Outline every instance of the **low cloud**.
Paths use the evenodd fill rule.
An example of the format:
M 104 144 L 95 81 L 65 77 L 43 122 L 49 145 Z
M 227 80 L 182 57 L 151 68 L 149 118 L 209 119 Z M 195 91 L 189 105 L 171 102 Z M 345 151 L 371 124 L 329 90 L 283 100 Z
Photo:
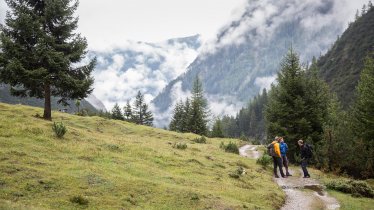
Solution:
M 254 84 L 258 86 L 260 89 L 261 90 L 265 89 L 270 90 L 271 84 L 273 84 L 276 80 L 277 76 L 275 75 L 267 77 L 260 77 L 256 78 Z
M 116 103 L 123 107 L 127 101 L 133 99 L 139 90 L 145 95 L 146 102 L 150 103 L 153 98 L 162 91 L 167 84 L 181 74 L 185 72 L 188 66 L 197 56 L 197 49 L 182 40 L 180 41 L 167 41 L 159 43 L 149 43 L 128 41 L 124 44 L 115 48 L 108 47 L 100 49 L 90 54 L 90 57 L 97 56 L 98 64 L 94 73 L 95 81 L 93 94 L 103 102 L 109 111 Z M 199 39 L 195 37 L 195 44 L 200 46 Z

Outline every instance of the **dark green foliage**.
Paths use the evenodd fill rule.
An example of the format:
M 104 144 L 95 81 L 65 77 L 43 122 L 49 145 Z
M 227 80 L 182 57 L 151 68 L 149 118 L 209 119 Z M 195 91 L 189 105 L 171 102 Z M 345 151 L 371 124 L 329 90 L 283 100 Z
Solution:
M 208 130 L 207 126 L 209 113 L 206 98 L 205 100 L 202 84 L 197 76 L 194 81 L 194 85 L 192 95 L 192 99 L 187 98 L 184 104 L 182 100 L 176 104 L 171 121 L 169 125 L 169 129 L 173 131 L 182 132 L 189 132 L 201 135 L 206 135 Z
M 184 132 L 182 131 L 186 130 L 184 126 L 185 118 L 184 120 L 185 112 L 185 108 L 182 101 L 181 101 L 177 103 L 174 109 L 172 118 L 170 123 L 169 128 L 171 131 Z
M 349 27 L 326 54 L 318 60 L 318 66 L 321 71 L 320 73 L 322 77 L 328 84 L 333 92 L 336 92 L 339 99 L 346 110 L 354 100 L 354 94 L 355 88 L 358 83 L 360 76 L 360 74 L 364 66 L 364 61 L 366 56 L 373 51 L 374 41 L 374 10 L 372 6 L 362 17 L 360 17 L 353 23 Z
M 278 85 L 273 85 L 268 98 L 269 102 L 265 110 L 267 125 L 267 133 L 270 139 L 276 136 L 284 136 L 288 143 L 289 151 L 289 157 L 292 161 L 298 152 L 297 141 L 300 139 L 308 140 L 308 143 L 313 145 L 318 143 L 322 139 L 323 125 L 327 117 L 327 108 L 329 99 L 327 86 L 317 77 L 317 70 L 315 64 L 307 71 L 303 70 L 299 62 L 299 58 L 291 49 L 281 64 L 281 69 L 278 75 Z
M 189 115 L 190 119 L 189 123 L 190 127 L 190 131 L 193 133 L 201 135 L 206 135 L 208 130 L 207 128 L 208 116 L 208 107 L 206 99 L 204 97 L 202 84 L 198 76 L 196 76 L 193 86 L 192 92 L 192 96 L 191 107 L 189 111 Z
M 220 119 L 219 118 L 217 119 L 216 120 L 213 126 L 211 133 L 211 137 L 216 138 L 224 138 L 222 127 L 222 124 Z
M 117 120 L 124 120 L 124 119 L 121 109 L 117 103 L 116 103 L 113 108 L 111 114 L 111 118 Z
M 59 103 L 66 105 L 69 99 L 81 99 L 87 97 L 92 91 L 93 78 L 91 77 L 91 73 L 96 63 L 96 59 L 91 60 L 87 65 L 77 67 L 76 64 L 80 63 L 86 54 L 87 43 L 86 39 L 74 32 L 77 28 L 78 19 L 73 15 L 78 6 L 77 2 L 69 0 L 63 0 L 51 1 L 46 4 L 42 1 L 25 0 L 27 1 L 8 0 L 7 3 L 10 9 L 10 13 L 6 17 L 5 24 L 1 29 L 0 40 L 1 38 L 0 80 L 4 83 L 11 85 L 11 93 L 16 96 L 26 97 L 24 96 L 34 97 L 45 100 L 44 109 L 44 118 L 50 120 L 51 118 L 51 96 L 59 96 Z
M 238 154 L 239 154 L 239 149 L 237 145 L 235 143 L 231 142 L 230 142 L 226 145 L 222 142 L 221 141 L 220 148 L 225 150 L 225 152 L 233 153 Z
M 187 144 L 186 143 L 182 143 L 178 142 L 180 143 L 174 143 L 172 147 L 176 149 L 184 150 L 187 149 Z
M 81 205 L 88 205 L 89 202 L 88 199 L 84 198 L 84 197 L 80 195 L 78 196 L 74 196 L 69 199 L 70 201 L 70 202 Z
M 272 163 L 272 157 L 264 153 L 260 158 L 256 160 L 256 163 L 260 165 L 264 168 L 265 168 Z
M 67 130 L 66 126 L 61 122 L 54 122 L 52 126 L 52 129 L 58 138 L 64 138 L 62 137 L 66 134 Z
M 195 138 L 193 141 L 193 142 L 202 144 L 206 144 L 207 143 L 207 139 L 203 136 L 202 136 L 198 138 Z
M 327 183 L 326 182 L 326 186 L 328 189 L 335 190 L 354 195 L 355 196 L 361 197 L 361 196 L 370 198 L 374 198 L 374 191 L 365 181 L 347 180 L 334 180 Z
M 263 141 L 265 137 L 265 123 L 263 111 L 267 103 L 267 97 L 268 99 L 267 93 L 265 88 L 262 93 L 257 95 L 253 100 L 251 100 L 247 107 L 242 108 L 236 116 L 234 119 L 234 117 L 226 116 L 222 118 L 221 123 L 224 136 L 237 138 L 242 137 L 246 139 L 251 138 L 261 141 Z
M 124 108 L 124 116 L 125 120 L 131 122 L 133 118 L 132 109 L 131 104 L 130 106 L 130 101 L 128 100 L 125 107 Z
M 134 103 L 133 112 L 133 116 L 132 121 L 136 123 L 137 124 L 151 126 L 153 125 L 153 115 L 151 111 L 150 112 L 148 106 L 145 102 L 144 100 L 144 96 L 139 90 L 138 92 Z

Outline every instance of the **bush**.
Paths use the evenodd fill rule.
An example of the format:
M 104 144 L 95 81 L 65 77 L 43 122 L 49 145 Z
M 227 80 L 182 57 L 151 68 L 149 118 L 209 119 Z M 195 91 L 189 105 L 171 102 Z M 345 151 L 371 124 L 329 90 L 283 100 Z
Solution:
M 82 196 L 78 195 L 80 196 L 72 196 L 74 197 L 70 198 L 70 202 L 75 203 L 81 205 L 87 205 L 89 202 L 87 199 Z
M 239 167 L 233 172 L 229 173 L 229 175 L 231 178 L 235 178 L 236 179 L 240 178 L 240 176 L 244 175 L 246 172 L 244 168 L 243 167 Z
M 221 141 L 220 148 L 221 148 L 225 150 L 225 152 L 233 153 L 238 154 L 239 154 L 239 149 L 237 145 L 235 143 L 231 142 L 230 142 L 226 145 L 222 142 Z
M 264 168 L 268 167 L 267 166 L 271 164 L 272 160 L 271 156 L 267 155 L 268 154 L 264 154 L 258 159 L 257 159 L 256 163 L 260 165 Z
M 174 143 L 173 148 L 180 149 L 181 150 L 185 150 L 187 148 L 187 144 L 185 143 Z
M 61 122 L 57 123 L 55 121 L 52 127 L 52 129 L 55 133 L 58 138 L 63 138 L 63 137 L 67 131 L 67 129 L 63 123 Z
M 374 198 L 374 191 L 365 181 L 347 180 L 334 180 L 332 181 L 327 183 L 326 186 L 329 189 L 351 194 L 359 197 L 361 196 L 370 198 Z
M 202 144 L 206 144 L 207 141 L 205 137 L 203 136 L 199 138 L 195 138 L 193 141 L 193 142 Z

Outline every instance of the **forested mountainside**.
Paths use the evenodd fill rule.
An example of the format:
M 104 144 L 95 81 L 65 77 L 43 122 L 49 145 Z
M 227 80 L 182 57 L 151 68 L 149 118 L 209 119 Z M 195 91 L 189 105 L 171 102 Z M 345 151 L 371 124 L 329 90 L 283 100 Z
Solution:
M 44 100 L 35 98 L 25 97 L 26 98 L 12 96 L 10 93 L 9 87 L 8 85 L 0 84 L 0 102 L 2 103 L 15 104 L 20 104 L 33 106 L 38 107 L 44 107 Z M 67 102 L 71 105 L 69 106 L 63 106 L 59 104 L 57 104 L 58 99 L 54 97 L 52 99 L 52 109 L 57 110 L 67 109 L 65 110 L 70 113 L 77 112 L 77 108 L 74 101 L 69 101 Z M 99 112 L 100 108 L 98 109 L 93 105 L 91 103 L 86 100 L 82 100 L 80 104 L 80 108 L 81 110 L 85 109 L 89 112 Z
M 308 24 L 312 16 L 325 16 L 334 13 L 334 6 L 330 0 L 316 3 L 302 2 L 296 6 L 285 4 L 281 1 L 274 1 L 275 12 L 262 11 L 260 3 L 251 3 L 241 17 L 222 30 L 213 46 L 204 52 L 188 67 L 188 71 L 169 84 L 153 101 L 156 106 L 161 112 L 167 110 L 174 100 L 173 91 L 180 82 L 183 92 L 191 89 L 193 79 L 198 75 L 202 80 L 207 95 L 219 95 L 223 97 L 228 96 L 232 98 L 231 103 L 246 102 L 258 94 L 262 89 L 273 81 L 278 70 L 280 61 L 291 46 L 300 54 L 302 61 L 311 61 L 313 56 L 318 56 L 327 50 L 336 39 L 337 35 L 342 33 L 346 25 L 334 19 L 329 20 L 322 23 Z M 257 23 L 256 12 L 263 12 L 265 16 L 263 22 Z
M 373 56 L 374 48 L 374 9 L 369 9 L 365 15 L 355 17 L 358 19 L 355 22 L 351 23 L 349 27 L 336 42 L 328 53 L 319 59 L 318 64 L 322 78 L 329 84 L 332 91 L 336 92 L 342 104 L 346 107 L 353 101 L 354 95 L 354 91 L 360 77 L 360 73 L 363 68 L 365 57 L 369 55 Z

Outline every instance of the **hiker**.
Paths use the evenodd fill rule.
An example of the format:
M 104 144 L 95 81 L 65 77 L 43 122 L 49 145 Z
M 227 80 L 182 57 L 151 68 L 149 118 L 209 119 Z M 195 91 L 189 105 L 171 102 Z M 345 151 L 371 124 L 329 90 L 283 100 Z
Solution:
M 304 143 L 304 141 L 300 139 L 298 142 L 299 147 L 300 145 L 301 159 L 301 165 L 304 175 L 303 179 L 304 178 L 310 178 L 310 174 L 308 172 L 307 167 L 309 159 L 312 157 L 312 152 L 310 146 L 308 144 Z
M 274 141 L 270 144 L 269 144 L 267 148 L 268 148 L 268 152 L 270 156 L 272 156 L 273 159 L 274 173 L 275 178 L 279 178 L 277 171 L 277 168 L 279 168 L 281 176 L 284 178 L 286 178 L 286 177 L 283 172 L 282 165 L 281 153 L 280 150 L 279 137 L 277 136 Z
M 284 138 L 282 137 L 280 137 L 280 149 L 282 161 L 282 163 L 286 170 L 286 176 L 293 176 L 289 173 L 288 166 L 289 162 L 287 157 L 286 154 L 288 150 L 288 145 L 284 142 Z

